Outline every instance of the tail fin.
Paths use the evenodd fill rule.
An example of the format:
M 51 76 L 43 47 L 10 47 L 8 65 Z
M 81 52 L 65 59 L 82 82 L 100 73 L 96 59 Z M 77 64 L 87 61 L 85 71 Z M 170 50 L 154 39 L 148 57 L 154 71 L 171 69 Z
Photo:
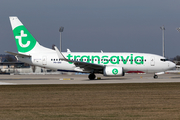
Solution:
M 25 53 L 30 51 L 34 48 L 37 43 L 37 41 L 35 39 L 25 27 L 17 17 L 9 17 L 11 25 L 13 32 L 17 47 L 19 53 Z
M 13 32 L 17 47 L 19 53 L 31 54 L 32 53 L 44 53 L 51 52 L 53 51 L 54 53 L 54 50 L 41 46 L 31 34 L 25 27 L 21 22 L 16 16 L 12 16 L 14 17 L 9 17 L 11 25 Z

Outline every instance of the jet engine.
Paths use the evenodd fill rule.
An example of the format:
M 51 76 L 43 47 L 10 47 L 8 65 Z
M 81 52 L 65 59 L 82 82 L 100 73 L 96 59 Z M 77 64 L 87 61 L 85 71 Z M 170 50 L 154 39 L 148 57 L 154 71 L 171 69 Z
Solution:
M 124 72 L 123 67 L 115 66 L 106 66 L 103 71 L 103 75 L 106 76 L 124 76 Z

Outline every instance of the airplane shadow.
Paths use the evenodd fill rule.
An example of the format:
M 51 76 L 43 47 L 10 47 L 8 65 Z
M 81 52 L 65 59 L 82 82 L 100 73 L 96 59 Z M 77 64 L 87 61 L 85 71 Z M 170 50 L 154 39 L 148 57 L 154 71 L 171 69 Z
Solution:
M 132 78 L 108 78 L 110 77 L 106 78 L 102 77 L 104 78 L 91 80 L 88 79 L 83 81 L 97 81 L 108 80 L 106 81 L 113 80 L 128 80 Z

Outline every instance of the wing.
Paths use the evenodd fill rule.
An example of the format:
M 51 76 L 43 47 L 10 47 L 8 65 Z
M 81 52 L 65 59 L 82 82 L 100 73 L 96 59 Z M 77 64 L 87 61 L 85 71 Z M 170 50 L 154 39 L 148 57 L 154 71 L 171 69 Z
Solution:
M 59 58 L 60 59 L 65 61 L 74 63 L 77 67 L 83 68 L 85 70 L 89 71 L 98 72 L 102 71 L 105 66 L 103 65 L 96 64 L 84 62 L 71 60 L 66 59 L 63 54 L 59 51 L 57 47 L 56 46 L 54 47 Z

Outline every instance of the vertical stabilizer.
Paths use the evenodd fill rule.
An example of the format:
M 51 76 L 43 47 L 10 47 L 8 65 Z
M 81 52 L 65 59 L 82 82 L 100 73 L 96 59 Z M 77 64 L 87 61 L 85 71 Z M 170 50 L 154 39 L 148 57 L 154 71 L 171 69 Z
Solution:
M 11 16 L 13 17 L 9 17 L 11 25 L 13 32 L 17 47 L 19 53 L 24 53 L 29 54 L 33 52 L 40 52 L 51 51 L 51 50 L 40 45 L 39 44 L 36 40 L 26 28 L 16 16 Z

